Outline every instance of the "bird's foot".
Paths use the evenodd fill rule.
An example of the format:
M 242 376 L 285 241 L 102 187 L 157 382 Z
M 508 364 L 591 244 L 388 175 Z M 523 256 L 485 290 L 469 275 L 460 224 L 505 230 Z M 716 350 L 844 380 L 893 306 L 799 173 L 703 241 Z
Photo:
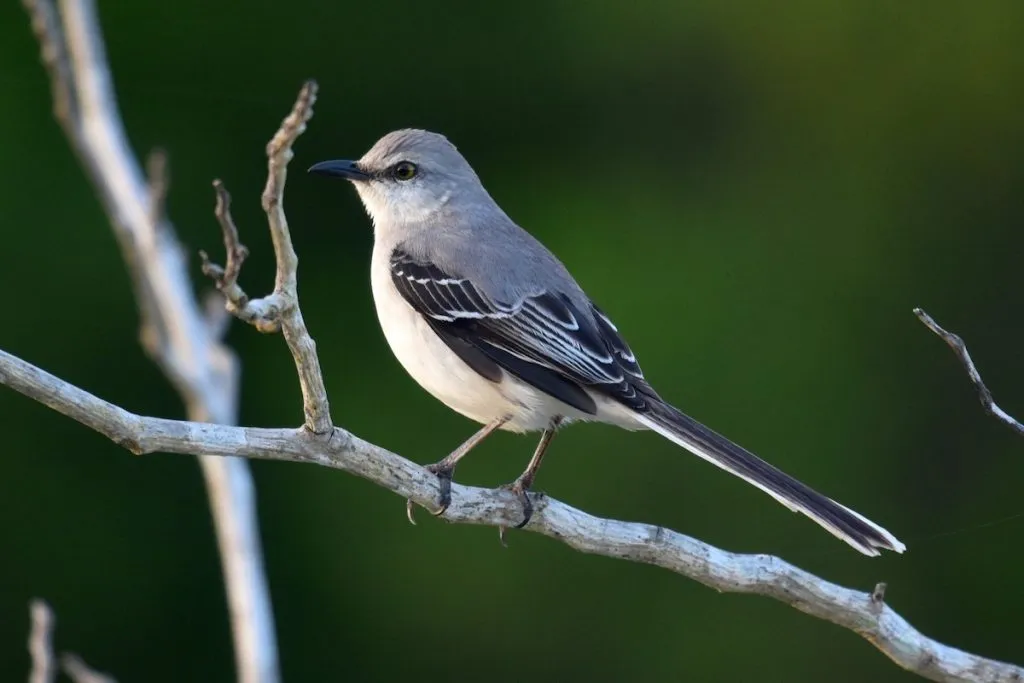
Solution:
M 530 487 L 532 484 L 532 478 L 528 479 L 521 476 L 514 481 L 499 488 L 508 490 L 516 494 L 519 498 L 522 506 L 523 516 L 523 520 L 514 526 L 515 529 L 521 529 L 527 525 L 531 519 L 534 511 L 533 505 L 530 496 Z M 506 539 L 506 535 L 508 528 L 504 526 L 499 526 L 499 538 L 502 545 L 507 547 Z
M 442 460 L 442 461 L 426 466 L 426 470 L 436 475 L 439 481 L 440 491 L 437 510 L 431 511 L 432 516 L 442 516 L 451 504 L 451 484 L 455 468 Z M 414 525 L 416 524 L 413 509 L 414 504 L 411 499 L 407 499 L 406 505 L 407 519 Z

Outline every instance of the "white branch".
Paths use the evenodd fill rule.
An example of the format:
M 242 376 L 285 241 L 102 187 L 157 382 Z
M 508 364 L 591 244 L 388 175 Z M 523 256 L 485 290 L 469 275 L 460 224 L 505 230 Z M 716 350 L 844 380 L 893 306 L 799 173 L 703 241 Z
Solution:
M 282 332 L 295 362 L 304 403 L 305 427 L 315 434 L 329 433 L 332 427 L 328 401 L 315 344 L 304 323 L 297 294 L 297 275 L 298 259 L 293 247 L 283 207 L 283 198 L 287 165 L 292 157 L 292 145 L 303 132 L 312 115 L 317 93 L 317 84 L 312 80 L 303 85 L 293 108 L 267 147 L 269 172 L 262 198 L 263 207 L 267 215 L 276 257 L 275 287 L 272 293 L 262 299 L 250 300 L 237 284 L 237 277 L 248 250 L 240 243 L 238 232 L 230 212 L 230 196 L 220 180 L 213 181 L 217 197 L 215 213 L 221 226 L 227 257 L 226 266 L 222 268 L 210 262 L 205 252 L 201 252 L 204 273 L 211 277 L 220 291 L 226 296 L 226 310 L 264 332 Z
M 29 677 L 29 683 L 53 683 L 57 674 L 52 647 L 53 617 L 52 611 L 44 601 L 36 599 L 30 603 L 30 632 L 28 644 L 32 665 Z
M 237 421 L 238 363 L 232 352 L 219 341 L 220 331 L 208 324 L 192 292 L 183 254 L 170 225 L 162 216 L 162 203 L 166 188 L 165 163 L 151 164 L 157 175 L 148 185 L 140 165 L 130 149 L 118 109 L 93 0 L 60 0 L 59 16 L 51 0 L 22 0 L 30 14 L 51 79 L 56 116 L 95 187 L 112 224 L 130 273 L 142 318 L 141 338 L 146 351 L 160 366 L 181 395 L 191 420 L 233 424 Z M 223 566 L 239 680 L 248 683 L 274 683 L 279 679 L 272 610 L 262 562 L 252 479 L 245 460 L 200 457 Z
M 54 683 L 57 677 L 57 668 L 53 648 L 54 615 L 52 610 L 44 600 L 35 599 L 30 602 L 30 617 L 31 621 L 29 643 L 32 666 L 29 677 L 29 683 Z M 61 667 L 74 683 L 117 683 L 112 677 L 96 671 L 90 667 L 78 656 L 70 653 L 63 653 L 60 658 Z
M 660 566 L 721 591 L 764 595 L 858 633 L 902 667 L 932 680 L 995 683 L 1024 682 L 1024 668 L 967 653 L 925 637 L 885 603 L 880 588 L 872 593 L 858 592 L 826 581 L 773 556 L 730 553 L 663 527 L 599 518 L 538 493 L 535 514 L 525 529 L 554 538 L 580 551 Z M 139 416 L 94 396 L 22 360 L 0 350 L 0 382 L 101 433 L 136 454 L 159 452 L 236 456 L 318 464 L 352 473 L 426 507 L 433 507 L 440 491 L 436 477 L 420 466 L 336 427 L 326 434 L 315 434 L 307 429 L 272 429 L 237 427 Z M 444 516 L 447 521 L 500 527 L 513 525 L 521 519 L 521 503 L 514 493 L 503 489 L 489 490 L 452 483 L 453 503 Z
M 115 679 L 107 674 L 92 669 L 82 658 L 75 654 L 71 653 L 64 653 L 61 657 L 61 665 L 63 670 L 74 683 L 116 683 Z
M 961 337 L 944 329 L 928 314 L 922 308 L 915 308 L 914 313 L 929 329 L 943 340 L 954 352 L 960 360 L 977 392 L 984 410 L 1009 426 L 1020 435 L 1024 436 L 1024 423 L 1016 419 L 997 405 L 991 392 L 985 384 L 970 355 L 966 346 Z

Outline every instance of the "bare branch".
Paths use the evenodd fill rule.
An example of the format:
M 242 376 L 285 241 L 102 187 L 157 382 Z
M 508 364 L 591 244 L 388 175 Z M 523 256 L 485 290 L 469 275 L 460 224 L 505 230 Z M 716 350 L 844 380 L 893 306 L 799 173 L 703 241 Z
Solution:
M 929 329 L 943 340 L 954 352 L 960 360 L 977 392 L 980 401 L 985 411 L 1003 422 L 1020 435 L 1024 436 L 1024 424 L 1007 413 L 996 404 L 992 394 L 985 384 L 972 359 L 963 340 L 959 336 L 944 329 L 928 314 L 922 308 L 915 308 L 913 312 Z
M 29 646 L 32 662 L 32 667 L 29 678 L 29 683 L 54 683 L 58 674 L 53 648 L 54 615 L 52 610 L 44 600 L 34 599 L 30 604 L 31 627 L 29 641 Z M 94 670 L 75 654 L 63 653 L 60 658 L 61 667 L 74 683 L 117 683 L 112 677 Z
M 579 551 L 663 567 L 723 592 L 750 593 L 770 597 L 860 634 L 900 666 L 932 680 L 995 683 L 1020 683 L 1024 678 L 1024 668 L 967 653 L 925 637 L 886 604 L 879 586 L 870 594 L 835 585 L 773 556 L 731 553 L 659 526 L 598 518 L 544 495 L 537 495 L 535 514 L 526 529 L 556 539 Z M 0 350 L 0 383 L 75 419 L 135 453 L 163 452 L 233 456 L 318 464 L 352 473 L 425 507 L 433 506 L 440 492 L 437 478 L 420 466 L 336 427 L 327 435 L 317 435 L 306 429 L 263 429 L 178 421 L 136 415 L 94 396 Z M 452 483 L 453 501 L 444 518 L 452 522 L 500 527 L 513 525 L 521 519 L 521 502 L 513 492 L 502 489 L 485 489 Z
M 60 0 L 59 15 L 52 0 L 23 0 L 42 48 L 43 60 L 50 76 L 56 116 L 101 199 L 127 263 L 142 318 L 140 336 L 147 353 L 157 362 L 184 400 L 190 419 L 231 424 L 236 422 L 239 367 L 233 353 L 219 342 L 223 327 L 207 319 L 192 293 L 184 254 L 163 211 L 167 188 L 166 157 L 159 152 L 150 157 L 148 180 L 130 147 L 118 109 L 93 0 Z M 278 679 L 277 652 L 268 590 L 264 576 L 251 475 L 244 459 L 199 459 L 210 500 L 224 572 L 239 680 L 249 683 L 275 683 Z
M 92 669 L 82 658 L 75 654 L 71 653 L 64 653 L 61 657 L 61 664 L 63 669 L 68 676 L 75 683 L 116 683 L 114 678 L 106 674 Z
M 295 362 L 304 402 L 305 427 L 315 434 L 329 434 L 332 428 L 328 401 L 315 344 L 305 325 L 299 304 L 297 288 L 298 259 L 293 247 L 283 205 L 283 197 L 288 163 L 293 156 L 292 146 L 312 116 L 318 85 L 313 81 L 306 81 L 293 108 L 267 146 L 268 178 L 262 197 L 262 204 L 267 216 L 275 252 L 276 264 L 275 286 L 271 295 L 250 301 L 236 283 L 241 260 L 238 256 L 239 249 L 243 250 L 229 209 L 230 197 L 220 182 L 215 182 L 217 197 L 216 215 L 222 228 L 228 263 L 223 269 L 211 263 L 203 253 L 204 273 L 213 278 L 219 290 L 225 294 L 228 311 L 264 332 L 282 331 Z
M 150 225 L 159 226 L 165 218 L 165 205 L 170 183 L 169 172 L 169 162 L 166 152 L 161 149 L 153 149 L 146 159 L 146 169 L 148 178 L 150 221 Z
M 225 307 L 225 299 L 218 291 L 209 291 L 202 297 L 202 306 L 205 318 L 211 337 L 215 339 L 222 339 L 227 332 L 232 320 L 232 316 Z
M 203 273 L 214 280 L 217 287 L 229 302 L 239 310 L 244 310 L 248 304 L 248 298 L 238 285 L 237 281 L 241 267 L 248 255 L 248 250 L 240 241 L 239 235 L 230 211 L 231 196 L 219 179 L 213 182 L 216 195 L 215 215 L 222 229 L 227 262 L 224 268 L 212 264 L 205 252 L 200 252 L 203 263 Z
M 33 599 L 30 604 L 30 614 L 31 624 L 28 645 L 32 663 L 29 679 L 29 683 L 53 683 L 57 674 L 52 647 L 53 617 L 53 612 L 45 601 L 38 599 Z
M 73 98 L 70 67 L 66 52 L 66 45 L 57 12 L 52 0 L 22 0 L 22 4 L 30 15 L 31 25 L 41 48 L 41 59 L 50 77 L 51 89 L 55 117 L 69 138 L 75 138 L 78 134 L 75 128 L 77 113 Z

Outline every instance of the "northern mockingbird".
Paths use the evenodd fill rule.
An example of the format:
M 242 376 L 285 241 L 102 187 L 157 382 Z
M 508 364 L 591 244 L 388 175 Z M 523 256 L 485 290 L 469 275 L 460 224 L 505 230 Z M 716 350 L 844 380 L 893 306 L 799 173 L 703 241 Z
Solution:
M 515 432 L 542 431 L 541 439 L 525 471 L 509 486 L 522 500 L 525 526 L 533 512 L 528 492 L 556 429 L 571 421 L 600 421 L 632 430 L 649 429 L 757 487 L 793 511 L 800 511 L 863 554 L 876 556 L 881 548 L 902 552 L 906 547 L 887 531 L 857 513 L 820 494 L 674 408 L 657 394 L 645 378 L 636 358 L 610 318 L 591 301 L 564 266 L 548 249 L 509 218 L 484 188 L 468 162 L 444 136 L 412 129 L 392 132 L 380 139 L 359 161 L 329 160 L 310 167 L 309 171 L 352 181 L 373 223 L 375 239 L 371 268 L 372 290 L 379 321 L 391 349 L 406 371 L 426 390 L 449 407 L 485 426 L 448 456 L 428 468 L 441 479 L 440 515 L 450 504 L 451 477 L 459 460 L 497 428 Z

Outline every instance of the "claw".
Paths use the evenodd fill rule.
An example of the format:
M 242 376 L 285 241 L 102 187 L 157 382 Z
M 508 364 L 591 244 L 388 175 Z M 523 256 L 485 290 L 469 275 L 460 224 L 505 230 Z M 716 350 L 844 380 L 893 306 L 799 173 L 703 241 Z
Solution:
M 525 471 L 513 482 L 502 487 L 515 493 L 521 501 L 523 512 L 523 520 L 513 527 L 517 529 L 523 529 L 531 520 L 534 510 L 529 492 L 543 457 L 559 425 L 564 419 L 560 416 L 553 418 L 549 427 L 545 430 Z M 499 530 L 499 537 L 502 544 L 507 547 L 505 540 L 507 528 L 502 526 Z
M 442 516 L 451 504 L 451 485 L 454 468 L 447 468 L 435 465 L 429 465 L 426 469 L 436 475 L 439 481 L 440 490 L 439 499 L 439 509 L 431 512 L 435 516 Z
M 522 505 L 523 513 L 523 520 L 511 528 L 521 529 L 527 525 L 531 519 L 534 511 L 533 505 L 529 495 L 529 488 L 521 476 L 513 482 L 500 488 L 514 492 L 519 498 Z M 499 540 L 504 547 L 508 547 L 506 539 L 508 527 L 503 526 L 499 526 Z
M 440 492 L 439 497 L 439 509 L 430 512 L 433 516 L 439 516 L 443 515 L 451 504 L 451 485 L 454 468 L 446 467 L 439 463 L 434 463 L 424 468 L 436 475 L 439 481 Z M 414 503 L 411 499 L 407 499 L 406 504 L 406 510 L 407 518 L 411 524 L 416 525 L 414 514 Z
M 414 513 L 414 504 L 411 499 L 407 499 L 406 504 L 406 510 L 407 518 L 410 523 L 415 526 L 417 524 L 415 520 Z
M 517 479 L 510 487 L 512 491 L 518 495 L 522 504 L 524 517 L 522 521 L 513 528 L 518 529 L 522 529 L 528 524 L 532 517 L 534 511 L 532 502 L 529 495 L 529 489 L 523 484 L 521 480 Z

